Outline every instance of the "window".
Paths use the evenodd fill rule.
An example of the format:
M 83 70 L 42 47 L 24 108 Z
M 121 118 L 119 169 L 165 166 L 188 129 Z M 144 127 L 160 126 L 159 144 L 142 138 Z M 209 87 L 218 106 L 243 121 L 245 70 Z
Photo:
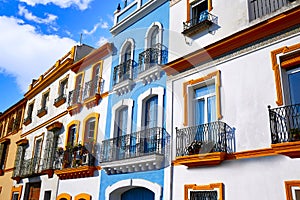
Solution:
M 206 185 L 202 185 L 190 184 L 184 185 L 184 192 L 185 196 L 184 199 L 187 200 L 223 200 L 224 195 L 223 192 L 223 183 L 211 183 L 213 184 Z
M 299 94 L 300 88 L 300 65 L 294 69 L 288 70 L 287 73 L 288 89 L 289 93 L 288 97 L 290 104 L 300 104 L 300 92 Z
M 31 121 L 32 117 L 33 107 L 34 107 L 34 103 L 30 103 L 32 104 L 29 104 L 27 112 L 27 118 L 25 119 L 30 119 Z
M 51 190 L 49 191 L 45 191 L 44 196 L 44 200 L 50 200 L 51 198 Z
M 73 92 L 73 96 L 72 100 L 73 102 L 71 103 L 75 104 L 80 103 L 81 97 L 82 88 L 83 80 L 83 73 L 82 73 L 78 75 L 77 76 L 75 82 L 75 90 Z
M 12 196 L 12 200 L 19 200 L 19 193 L 17 192 L 13 192 Z
M 40 198 L 39 199 L 41 187 L 41 182 L 37 182 L 35 183 L 26 183 L 24 198 L 24 199 L 33 200 L 39 200 Z
M 183 83 L 184 110 L 183 115 L 184 113 L 184 117 L 183 126 L 189 126 L 198 125 L 215 121 L 222 118 L 220 108 L 220 71 L 215 71 L 197 79 L 193 79 Z
M 286 197 L 287 200 L 300 200 L 300 181 L 298 180 L 294 180 L 290 181 L 285 181 L 285 185 Z
M 150 38 L 150 47 L 154 48 L 159 42 L 159 27 L 156 25 L 155 24 L 152 28 L 152 32 Z
M 115 132 L 115 137 L 119 137 L 123 135 L 126 135 L 127 133 L 127 127 L 128 111 L 128 107 L 126 106 L 122 107 L 121 109 L 117 110 L 117 115 L 116 113 L 117 119 L 115 127 L 116 133 Z
M 8 152 L 8 141 L 4 142 L 0 144 L 0 170 L 4 170 L 5 168 L 6 156 L 7 158 Z
M 41 154 L 42 148 L 42 138 L 39 138 L 35 140 L 35 143 L 33 157 L 33 169 L 35 173 L 38 172 L 39 168 Z
M 0 138 L 3 137 L 4 134 L 3 123 L 0 123 Z
M 49 91 L 45 93 L 44 93 L 42 97 L 41 108 L 44 109 L 42 108 L 46 109 L 47 102 L 49 99 Z
M 59 97 L 64 97 L 65 96 L 68 82 L 68 78 L 66 78 L 60 82 L 59 89 Z
M 98 63 L 94 65 L 93 68 L 92 84 L 90 92 L 90 96 L 92 96 L 96 94 L 100 94 L 100 82 L 101 84 L 100 69 L 101 63 Z
M 144 124 L 145 128 L 152 128 L 157 127 L 157 119 L 158 115 L 157 111 L 158 111 L 157 107 L 158 101 L 158 96 L 154 96 L 145 101 L 145 108 L 144 115 L 145 113 L 144 120 Z
M 190 13 L 191 19 L 191 25 L 194 25 L 199 23 L 200 22 L 201 22 L 208 18 L 207 17 L 208 11 L 207 13 L 208 8 L 208 4 L 207 0 L 202 0 L 198 1 L 194 1 L 193 4 L 189 5 L 191 6 L 191 15 Z
M 73 146 L 77 143 L 76 136 L 77 132 L 76 128 L 77 129 L 76 125 L 74 124 L 75 125 L 71 125 L 69 128 L 68 132 L 68 136 L 67 145 L 72 147 Z
M 11 117 L 8 123 L 7 129 L 7 133 L 8 135 L 11 131 L 12 133 L 14 122 L 14 117 Z
M 89 119 L 88 119 L 86 123 L 86 127 L 85 136 L 84 140 L 87 141 L 93 141 L 95 138 L 95 118 L 93 117 Z
M 215 121 L 216 119 L 216 105 L 215 88 L 215 84 L 211 84 L 209 85 L 201 86 L 201 87 L 194 89 L 194 98 L 192 104 L 192 109 L 194 112 L 194 116 L 191 118 L 194 119 L 194 125 L 198 125 Z

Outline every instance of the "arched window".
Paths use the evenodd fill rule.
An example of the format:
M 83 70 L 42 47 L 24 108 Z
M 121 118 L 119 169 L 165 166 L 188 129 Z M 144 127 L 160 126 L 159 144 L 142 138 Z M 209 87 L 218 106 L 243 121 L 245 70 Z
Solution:
M 152 29 L 151 32 L 150 39 L 149 37 L 150 41 L 150 47 L 155 48 L 156 46 L 159 42 L 159 27 L 156 25 L 155 25 L 150 29 Z
M 67 144 L 71 146 L 74 146 L 76 143 L 76 138 L 77 126 L 74 124 L 70 126 L 68 131 L 68 135 Z

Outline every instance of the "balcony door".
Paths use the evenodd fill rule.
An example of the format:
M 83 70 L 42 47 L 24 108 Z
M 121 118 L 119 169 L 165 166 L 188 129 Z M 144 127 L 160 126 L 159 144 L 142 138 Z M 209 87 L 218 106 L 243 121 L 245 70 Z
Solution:
M 34 172 L 32 173 L 37 173 L 39 169 L 40 158 L 42 149 L 42 138 L 40 138 L 36 140 L 34 150 L 32 165 Z
M 128 137 L 126 137 L 127 132 L 128 108 L 127 106 L 126 106 L 118 110 L 117 116 L 116 129 L 115 127 L 116 132 L 117 144 L 116 143 L 117 151 L 117 157 L 118 159 L 122 159 L 126 156 L 125 155 L 127 149 L 127 145 L 131 142 L 127 140 L 131 139 Z
M 291 104 L 300 104 L 300 71 L 300 65 L 298 68 L 291 70 L 288 71 L 288 79 L 290 95 L 290 100 Z

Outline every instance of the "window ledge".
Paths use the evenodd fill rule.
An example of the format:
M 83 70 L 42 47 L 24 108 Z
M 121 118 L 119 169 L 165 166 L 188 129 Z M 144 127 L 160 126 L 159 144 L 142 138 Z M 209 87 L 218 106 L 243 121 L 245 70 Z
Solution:
M 214 153 L 199 154 L 184 156 L 176 157 L 176 160 L 174 161 L 173 162 L 174 165 L 184 165 L 191 168 L 191 167 L 206 166 L 210 166 L 219 165 L 225 158 L 227 153 L 223 152 L 212 152 Z
M 54 102 L 56 103 L 52 104 L 56 107 L 58 107 L 65 103 L 66 102 L 66 98 L 65 97 L 63 98 L 62 98 L 59 100 Z
M 209 28 L 213 23 L 212 21 L 206 20 L 202 22 L 192 26 L 184 30 L 182 33 L 183 34 L 187 36 L 192 36 Z
M 101 100 L 101 95 L 99 94 L 95 94 L 95 95 L 86 99 L 85 99 L 83 104 L 88 108 L 91 108 L 98 105 L 99 103 L 100 98 Z
M 113 91 L 115 91 L 119 96 L 127 93 L 131 91 L 133 87 L 135 82 L 129 79 L 128 79 L 126 80 L 125 80 L 113 86 Z
M 151 67 L 140 73 L 139 72 L 138 78 L 141 79 L 144 85 L 148 84 L 156 80 L 159 80 L 161 76 L 161 72 L 162 70 L 160 65 L 159 64 L 155 64 L 157 65 Z
M 25 126 L 29 125 L 32 121 L 32 119 L 25 119 L 23 123 Z
M 65 168 L 61 170 L 55 170 L 54 173 L 58 176 L 60 180 L 69 179 L 83 178 L 88 177 L 92 177 L 94 175 L 94 171 L 97 170 L 97 167 L 93 166 L 80 166 L 82 167 L 72 168 Z
M 40 118 L 47 114 L 47 110 L 45 108 L 44 110 L 38 113 L 37 116 Z
M 300 141 L 295 141 L 297 142 L 289 142 L 273 144 L 271 146 L 274 151 L 278 154 L 281 154 L 287 156 L 291 158 L 300 158 Z
M 73 104 L 73 105 L 68 107 L 67 110 L 71 116 L 80 112 L 82 105 L 81 103 L 76 103 L 78 104 Z
M 125 159 L 109 162 L 101 163 L 102 170 L 103 168 L 107 174 L 114 174 L 127 173 L 134 172 L 151 170 L 155 169 L 159 169 L 163 166 L 164 156 L 159 154 L 151 154 L 153 155 L 140 156 L 140 157 Z
M 0 176 L 3 176 L 4 174 L 4 170 L 0 169 Z

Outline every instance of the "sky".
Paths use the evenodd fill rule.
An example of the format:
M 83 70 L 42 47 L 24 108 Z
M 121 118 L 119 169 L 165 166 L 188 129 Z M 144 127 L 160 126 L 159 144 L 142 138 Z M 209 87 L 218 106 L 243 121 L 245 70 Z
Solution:
M 0 0 L 0 112 L 3 112 L 23 98 L 32 79 L 37 78 L 51 67 L 75 45 L 80 43 L 80 37 L 82 43 L 89 45 L 96 48 L 111 38 L 110 29 L 113 25 L 113 14 L 119 3 L 123 6 L 123 0 Z

